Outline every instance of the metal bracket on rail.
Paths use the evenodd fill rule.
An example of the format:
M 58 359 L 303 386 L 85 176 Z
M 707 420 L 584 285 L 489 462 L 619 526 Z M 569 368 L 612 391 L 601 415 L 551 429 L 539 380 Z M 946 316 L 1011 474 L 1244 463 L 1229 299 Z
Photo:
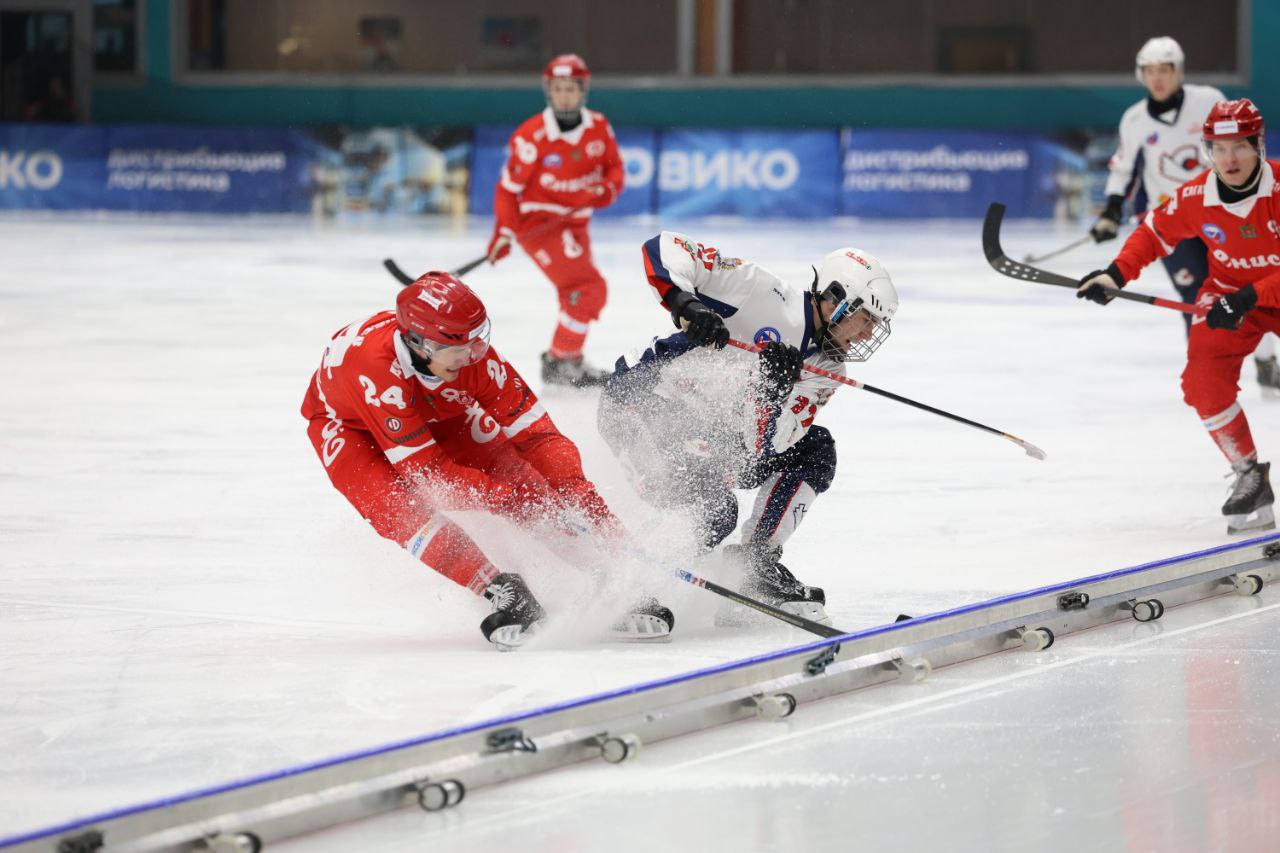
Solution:
M 537 753 L 537 746 L 531 739 L 526 737 L 521 729 L 517 727 L 512 727 L 495 730 L 487 735 L 486 742 L 489 753 L 520 752 Z

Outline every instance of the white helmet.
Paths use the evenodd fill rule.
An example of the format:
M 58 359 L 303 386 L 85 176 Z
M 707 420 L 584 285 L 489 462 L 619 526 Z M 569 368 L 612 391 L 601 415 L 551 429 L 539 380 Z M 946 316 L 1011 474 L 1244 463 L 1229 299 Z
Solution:
M 1184 72 L 1185 55 L 1178 42 L 1171 37 L 1163 36 L 1149 39 L 1142 47 L 1137 54 L 1135 64 L 1135 75 L 1139 83 L 1145 83 L 1142 72 L 1143 66 L 1165 64 L 1172 64 L 1180 75 Z
M 821 267 L 816 270 L 812 291 L 815 299 L 825 299 L 834 305 L 830 317 L 817 332 L 818 343 L 827 356 L 838 361 L 865 361 L 891 333 L 891 320 L 898 308 L 899 300 L 889 273 L 874 256 L 856 248 L 841 248 L 824 256 Z M 829 334 L 830 328 L 846 316 L 860 310 L 865 311 L 874 323 L 870 339 L 851 342 L 846 348 L 839 345 Z

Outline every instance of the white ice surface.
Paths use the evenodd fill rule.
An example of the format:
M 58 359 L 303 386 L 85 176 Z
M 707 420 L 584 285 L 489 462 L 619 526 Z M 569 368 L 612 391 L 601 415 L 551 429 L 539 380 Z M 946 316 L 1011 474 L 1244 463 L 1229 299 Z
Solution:
M 601 646 L 568 629 L 517 655 L 497 655 L 479 637 L 482 603 L 376 537 L 328 483 L 307 439 L 297 408 L 329 334 L 392 303 L 396 288 L 378 264 L 388 254 L 410 269 L 457 266 L 482 251 L 488 224 L 315 224 L 308 220 L 0 218 L 0 688 L 0 837 L 116 807 L 805 641 L 788 627 L 716 630 L 713 597 L 646 572 L 678 615 L 677 637 L 666 647 Z M 798 279 L 829 249 L 852 243 L 880 257 L 893 273 L 903 301 L 891 339 L 855 377 L 1017 435 L 1049 452 L 1041 463 L 999 438 L 851 389 L 838 394 L 819 419 L 836 435 L 841 470 L 787 550 L 786 561 L 804 581 L 825 586 L 834 623 L 852 629 L 1146 561 L 1222 543 L 1226 465 L 1180 397 L 1183 327 L 1175 313 L 1120 301 L 1105 309 L 1077 302 L 1068 291 L 997 277 L 981 257 L 978 223 L 704 223 L 683 224 L 694 237 Z M 602 364 L 672 328 L 644 283 L 638 245 L 658 229 L 653 223 L 614 223 L 594 228 L 596 258 L 611 285 L 610 304 L 587 346 L 590 359 Z M 548 341 L 556 311 L 552 289 L 525 257 L 468 277 L 491 309 L 497 346 L 538 386 L 537 357 Z M 556 422 L 582 446 L 587 469 L 626 521 L 658 538 L 663 520 L 636 501 L 594 429 L 594 395 L 553 390 L 543 397 Z M 464 519 L 499 566 L 527 573 L 566 627 L 575 625 L 582 579 L 545 548 L 486 520 Z M 1265 460 L 1280 420 L 1280 403 L 1263 400 L 1246 364 L 1241 395 Z M 1077 231 L 1012 222 L 1004 240 L 1013 256 L 1068 242 Z M 1082 249 L 1049 265 L 1072 275 L 1105 265 L 1115 244 Z M 1173 295 L 1158 267 L 1132 287 Z

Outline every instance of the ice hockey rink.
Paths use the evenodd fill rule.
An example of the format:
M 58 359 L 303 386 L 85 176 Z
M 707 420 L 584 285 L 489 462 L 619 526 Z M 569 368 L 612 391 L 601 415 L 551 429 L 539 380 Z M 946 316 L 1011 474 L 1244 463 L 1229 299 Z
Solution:
M 586 601 L 589 545 L 535 540 L 491 519 L 459 517 L 499 567 L 525 574 L 557 623 L 517 654 L 495 653 L 477 631 L 484 604 L 377 537 L 327 482 L 297 409 L 329 335 L 392 304 L 397 286 L 378 263 L 389 255 L 407 269 L 455 268 L 484 250 L 489 223 L 39 216 L 0 218 L 0 844 L 84 817 L 811 642 L 812 637 L 782 624 L 717 628 L 718 598 L 669 578 L 662 565 L 609 565 L 629 587 L 652 590 L 677 613 L 673 642 L 662 646 L 606 645 L 595 638 L 609 605 Z M 921 684 L 894 684 L 802 706 L 783 722 L 746 721 L 651 745 L 622 766 L 591 762 L 475 791 L 459 807 L 431 815 L 412 808 L 270 846 L 280 850 L 1013 850 L 1273 850 L 1280 835 L 1280 599 L 1273 585 L 1251 598 L 1229 595 L 1171 610 L 1156 623 L 1123 622 L 1065 638 L 1041 653 L 1002 654 L 939 670 Z M 1102 310 L 1062 290 L 998 277 L 982 258 L 979 222 L 723 222 L 661 223 L 798 280 L 831 248 L 857 245 L 886 263 L 902 297 L 890 340 L 851 376 L 1011 433 L 1046 450 L 1042 463 L 997 437 L 849 388 L 821 413 L 839 448 L 839 473 L 788 547 L 783 561 L 805 582 L 826 587 L 833 624 L 852 631 L 1225 544 L 1226 465 L 1181 397 L 1183 326 L 1175 312 L 1119 301 Z M 598 223 L 593 251 L 610 284 L 610 303 L 588 343 L 588 359 L 602 365 L 672 329 L 644 280 L 638 247 L 661 226 L 649 220 Z M 537 366 L 556 315 L 553 291 L 527 257 L 517 256 L 467 277 L 491 310 L 494 345 L 540 388 Z M 684 520 L 663 517 L 637 500 L 594 429 L 595 394 L 551 388 L 542 397 L 555 422 L 582 447 L 587 471 L 625 521 L 668 561 Z M 1263 398 L 1246 361 L 1240 394 L 1264 459 L 1275 458 L 1280 400 Z M 1004 237 L 1010 257 L 1069 243 L 1083 227 L 1007 222 Z M 1072 276 L 1106 265 L 1116 244 L 1081 249 L 1044 265 Z M 1173 297 L 1159 267 L 1131 287 Z M 689 566 L 715 579 L 716 561 Z

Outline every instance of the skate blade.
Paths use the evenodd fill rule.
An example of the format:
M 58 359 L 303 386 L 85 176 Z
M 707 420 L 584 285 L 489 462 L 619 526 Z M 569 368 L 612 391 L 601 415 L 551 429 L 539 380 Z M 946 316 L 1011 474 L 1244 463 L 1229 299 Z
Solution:
M 1275 529 L 1273 506 L 1269 505 L 1260 508 L 1252 513 L 1229 515 L 1227 533 L 1231 535 L 1253 532 L 1254 531 Z
M 787 602 L 776 605 L 782 611 L 801 617 L 811 621 L 830 626 L 832 621 L 825 610 L 824 606 L 815 602 Z
M 669 643 L 671 639 L 670 627 L 665 620 L 648 614 L 628 614 L 624 619 L 611 627 L 609 638 L 612 642 L 631 643 Z
M 489 640 L 499 652 L 508 652 L 517 650 L 531 637 L 536 633 L 542 622 L 538 622 L 526 628 L 518 624 L 501 626 L 493 631 L 490 635 Z

